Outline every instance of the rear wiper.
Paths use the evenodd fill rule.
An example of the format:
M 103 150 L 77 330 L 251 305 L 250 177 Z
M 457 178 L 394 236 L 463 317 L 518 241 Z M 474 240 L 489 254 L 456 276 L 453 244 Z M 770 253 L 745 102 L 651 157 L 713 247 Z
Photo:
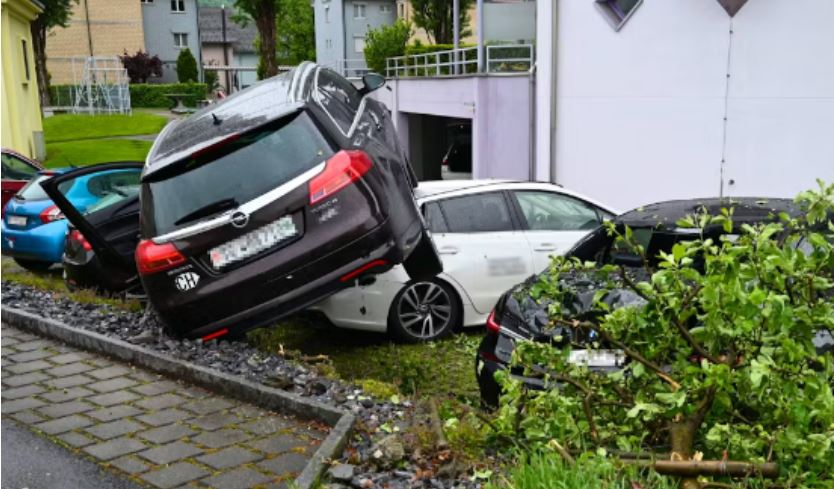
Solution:
M 203 206 L 175 221 L 174 225 L 178 225 L 199 219 L 200 218 L 212 215 L 227 209 L 238 207 L 238 202 L 232 198 L 226 198 Z

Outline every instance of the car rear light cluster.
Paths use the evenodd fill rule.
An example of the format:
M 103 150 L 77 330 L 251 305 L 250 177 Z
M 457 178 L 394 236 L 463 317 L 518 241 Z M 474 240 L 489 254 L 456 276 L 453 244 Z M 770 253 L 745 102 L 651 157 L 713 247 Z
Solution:
M 327 161 L 325 168 L 322 172 L 309 181 L 310 205 L 314 204 L 334 194 L 340 190 L 358 180 L 373 167 L 370 157 L 364 152 L 359 150 L 341 150 Z
M 486 324 L 487 330 L 497 333 L 500 332 L 501 327 L 495 317 L 495 311 L 493 310 L 488 317 Z
M 149 275 L 173 268 L 186 262 L 186 259 L 172 243 L 157 244 L 150 240 L 142 240 L 137 247 L 135 254 L 137 269 L 141 275 Z
M 52 205 L 41 212 L 39 216 L 42 223 L 47 224 L 51 222 L 59 220 L 64 219 L 64 215 L 63 215 L 58 207 L 54 205 Z
M 68 236 L 68 240 L 75 242 L 82 246 L 85 251 L 91 251 L 92 247 L 91 245 L 80 231 L 76 230 L 72 230 Z

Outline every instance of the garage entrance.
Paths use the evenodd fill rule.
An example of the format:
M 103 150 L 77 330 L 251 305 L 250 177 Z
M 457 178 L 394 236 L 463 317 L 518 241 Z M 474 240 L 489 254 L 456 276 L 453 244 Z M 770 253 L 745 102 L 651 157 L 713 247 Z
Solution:
M 472 120 L 419 114 L 408 114 L 408 142 L 410 159 L 419 180 L 462 179 L 471 179 L 473 166 L 472 157 Z

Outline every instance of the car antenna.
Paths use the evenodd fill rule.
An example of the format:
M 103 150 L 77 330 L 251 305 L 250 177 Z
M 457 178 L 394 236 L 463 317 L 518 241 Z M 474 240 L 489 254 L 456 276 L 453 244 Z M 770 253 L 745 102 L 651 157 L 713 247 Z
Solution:
M 223 121 L 214 113 L 212 113 L 213 120 L 213 124 L 216 125 L 220 125 Z

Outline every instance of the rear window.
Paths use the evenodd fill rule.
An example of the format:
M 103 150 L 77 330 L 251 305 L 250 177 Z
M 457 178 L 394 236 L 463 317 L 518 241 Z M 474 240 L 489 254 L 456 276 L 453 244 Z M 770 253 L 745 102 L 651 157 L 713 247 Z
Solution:
M 296 177 L 332 156 L 333 149 L 314 124 L 307 114 L 302 112 L 247 133 L 212 153 L 175 164 L 184 171 L 156 182 L 151 175 L 149 184 L 143 185 L 143 215 L 153 215 L 153 221 L 145 232 L 151 235 L 160 235 L 207 218 L 249 201 Z M 224 202 L 235 204 L 223 206 Z
M 52 178 L 53 175 L 38 175 L 37 177 L 31 180 L 15 195 L 18 200 L 34 201 L 50 199 L 49 198 L 41 186 L 40 183 Z M 65 182 L 59 186 L 59 190 L 65 194 L 72 182 Z

